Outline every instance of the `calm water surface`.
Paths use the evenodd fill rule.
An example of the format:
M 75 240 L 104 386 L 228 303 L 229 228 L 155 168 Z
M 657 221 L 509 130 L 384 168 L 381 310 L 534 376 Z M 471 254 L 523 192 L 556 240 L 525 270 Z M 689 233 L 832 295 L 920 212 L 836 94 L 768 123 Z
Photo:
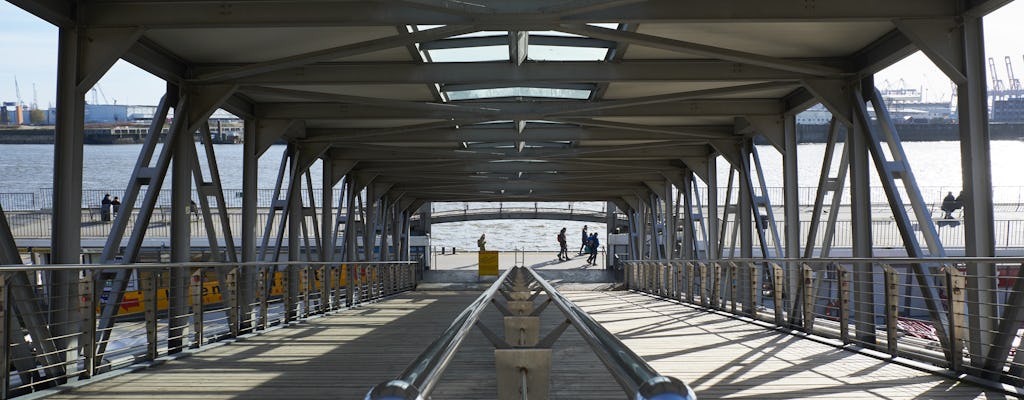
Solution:
M 456 246 L 466 249 L 475 248 L 475 242 L 480 233 L 488 233 L 488 247 L 502 250 L 516 248 L 539 250 L 556 249 L 555 236 L 562 227 L 567 228 L 571 250 L 585 223 L 568 221 L 526 220 L 502 221 L 479 221 L 434 225 L 432 243 L 436 246 Z M 52 187 L 53 145 L 0 145 L 0 193 L 33 192 Z M 948 190 L 955 192 L 961 184 L 959 142 L 908 142 L 903 145 L 920 187 L 934 187 L 925 194 L 928 201 L 929 193 Z M 84 149 L 83 187 L 87 190 L 124 191 L 142 145 L 87 145 Z M 1012 201 L 1021 195 L 1016 187 L 1024 185 L 1024 141 L 997 141 L 992 143 L 992 179 L 998 201 Z M 242 145 L 214 145 L 224 189 L 241 189 Z M 812 187 L 817 185 L 825 144 L 805 144 L 799 146 L 799 186 Z M 261 157 L 259 165 L 259 187 L 273 189 L 285 145 L 274 145 Z M 758 146 L 768 186 L 782 186 L 781 155 L 769 146 Z M 320 168 L 318 163 L 313 166 L 313 186 L 322 186 Z M 725 185 L 727 174 L 724 162 L 719 162 L 720 183 Z M 200 163 L 205 165 L 205 154 L 199 146 Z M 603 203 L 578 206 L 601 209 Z M 604 232 L 603 223 L 589 228 Z M 874 185 L 878 184 L 877 174 L 872 174 Z M 460 203 L 449 206 L 460 208 L 465 205 Z M 998 187 L 1015 187 L 1003 190 Z M 204 175 L 209 175 L 204 166 Z

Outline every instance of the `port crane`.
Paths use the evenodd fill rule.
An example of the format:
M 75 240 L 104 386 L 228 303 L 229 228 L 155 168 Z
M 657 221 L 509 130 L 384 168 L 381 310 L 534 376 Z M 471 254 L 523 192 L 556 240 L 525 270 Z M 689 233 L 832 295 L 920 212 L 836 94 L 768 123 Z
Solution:
M 1011 96 L 1016 97 L 1024 90 L 1019 79 L 1015 77 L 1010 56 L 1005 56 L 1005 63 L 1008 75 L 1009 89 Z

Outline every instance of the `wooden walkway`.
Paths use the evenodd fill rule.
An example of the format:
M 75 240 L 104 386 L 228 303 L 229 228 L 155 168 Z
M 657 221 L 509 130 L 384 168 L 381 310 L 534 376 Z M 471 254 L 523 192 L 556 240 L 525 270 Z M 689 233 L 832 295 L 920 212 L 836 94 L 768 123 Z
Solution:
M 301 323 L 144 370 L 116 377 L 51 397 L 61 399 L 192 399 L 292 398 L 331 399 L 361 399 L 373 384 L 395 377 L 479 293 L 428 291 L 403 294 L 389 300 Z M 569 292 L 565 295 L 579 304 L 661 372 L 685 380 L 704 399 L 729 398 L 737 399 L 852 398 L 902 399 L 934 398 L 965 399 L 1013 398 L 1007 396 L 799 338 L 685 306 L 626 292 Z M 621 399 L 626 396 L 571 327 L 553 348 L 552 399 Z M 491 399 L 495 397 L 493 347 L 477 332 L 466 340 L 432 397 L 436 399 Z M 544 312 L 542 334 L 560 321 L 558 309 L 550 307 Z M 500 314 L 492 308 L 481 319 L 499 333 Z

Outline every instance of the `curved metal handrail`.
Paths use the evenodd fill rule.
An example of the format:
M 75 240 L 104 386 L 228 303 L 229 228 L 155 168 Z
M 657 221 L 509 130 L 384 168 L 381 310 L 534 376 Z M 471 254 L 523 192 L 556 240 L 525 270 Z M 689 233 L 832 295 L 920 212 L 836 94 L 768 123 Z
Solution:
M 661 375 L 612 334 L 581 309 L 558 292 L 532 268 L 526 268 L 536 281 L 540 284 L 556 307 L 558 307 L 577 329 L 583 338 L 629 396 L 634 399 L 683 400 L 697 399 L 695 395 L 688 385 L 675 378 Z
M 366 400 L 403 399 L 413 399 L 428 398 L 446 368 L 465 338 L 475 325 L 483 311 L 490 303 L 501 286 L 513 269 L 511 268 L 500 275 L 494 284 L 486 290 L 458 316 L 446 330 L 433 342 L 395 379 L 375 386 L 366 396 Z

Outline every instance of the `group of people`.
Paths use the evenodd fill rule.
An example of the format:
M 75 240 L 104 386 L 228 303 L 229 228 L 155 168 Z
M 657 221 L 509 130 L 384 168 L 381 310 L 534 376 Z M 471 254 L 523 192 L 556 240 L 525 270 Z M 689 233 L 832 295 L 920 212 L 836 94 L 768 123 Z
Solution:
M 943 219 L 953 219 L 952 213 L 957 210 L 963 207 L 963 190 L 955 199 L 951 192 L 948 192 L 941 204 L 940 208 L 944 213 Z
M 587 264 L 596 265 L 597 256 L 600 243 L 597 232 L 588 234 L 586 225 L 582 228 L 581 245 L 578 255 L 588 254 Z M 569 261 L 566 233 L 566 228 L 563 227 L 557 235 L 557 239 L 560 249 L 558 256 L 559 261 Z M 477 241 L 478 251 L 486 251 L 486 234 L 481 234 Z
M 119 197 L 115 196 L 112 200 L 109 193 L 102 198 L 101 202 L 100 215 L 102 221 L 107 222 L 111 221 L 112 217 L 117 217 L 121 203 Z
M 596 265 L 597 254 L 600 243 L 597 233 L 588 234 L 586 225 L 582 228 L 581 242 L 581 246 L 577 255 L 589 254 L 587 261 L 588 264 Z M 566 228 L 563 227 L 557 236 L 557 240 L 561 249 L 558 254 L 559 261 L 566 261 L 570 259 L 568 255 L 566 233 Z

